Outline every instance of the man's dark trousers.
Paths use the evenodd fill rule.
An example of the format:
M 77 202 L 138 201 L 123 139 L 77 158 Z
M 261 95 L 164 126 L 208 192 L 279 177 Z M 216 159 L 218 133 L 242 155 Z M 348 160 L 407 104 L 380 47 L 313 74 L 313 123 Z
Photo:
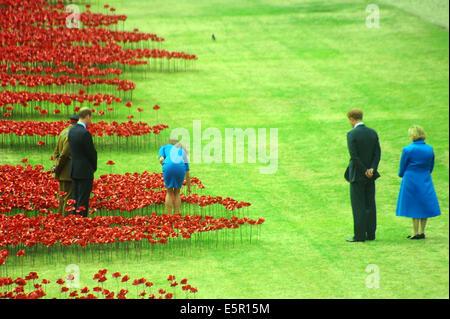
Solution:
M 89 206 L 89 199 L 93 184 L 93 179 L 72 179 L 73 199 L 77 201 L 75 205 L 75 214 L 79 214 L 83 216 L 83 217 L 87 217 Z M 76 212 L 80 207 L 86 208 L 78 213 Z
M 375 190 L 375 181 L 368 181 L 366 182 L 363 181 L 359 182 L 350 183 L 350 194 L 353 214 L 354 226 L 354 239 L 359 241 L 375 239 L 376 223 L 376 213 Z

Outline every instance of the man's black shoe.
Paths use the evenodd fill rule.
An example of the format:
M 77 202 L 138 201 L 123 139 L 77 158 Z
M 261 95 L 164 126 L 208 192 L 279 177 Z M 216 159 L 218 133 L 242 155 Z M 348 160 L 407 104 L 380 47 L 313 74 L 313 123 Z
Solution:
M 353 238 L 349 238 L 345 240 L 348 242 L 364 242 L 364 240 L 356 240 L 356 239 L 352 237 Z

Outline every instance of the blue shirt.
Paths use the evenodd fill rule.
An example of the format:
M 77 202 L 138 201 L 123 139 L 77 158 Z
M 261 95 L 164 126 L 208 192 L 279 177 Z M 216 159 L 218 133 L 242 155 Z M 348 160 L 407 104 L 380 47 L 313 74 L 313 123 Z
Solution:
M 85 127 L 83 128 L 86 128 L 86 124 L 80 121 L 76 123 L 79 124 L 83 126 Z

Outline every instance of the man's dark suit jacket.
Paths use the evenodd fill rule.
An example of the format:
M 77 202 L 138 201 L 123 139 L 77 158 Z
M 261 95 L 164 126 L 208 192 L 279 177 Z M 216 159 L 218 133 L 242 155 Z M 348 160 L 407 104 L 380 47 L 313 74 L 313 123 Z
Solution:
M 80 124 L 76 124 L 69 131 L 68 139 L 71 151 L 72 157 L 70 173 L 72 179 L 92 179 L 97 168 L 97 152 L 94 146 L 92 136 L 90 132 L 85 127 Z
M 381 156 L 381 152 L 378 135 L 375 130 L 369 128 L 363 124 L 356 127 L 347 134 L 347 142 L 350 155 L 350 162 L 345 173 L 345 179 L 351 183 L 368 181 L 377 179 L 380 175 L 377 171 Z M 372 168 L 374 169 L 374 173 L 371 179 L 367 178 L 365 174 L 366 170 Z

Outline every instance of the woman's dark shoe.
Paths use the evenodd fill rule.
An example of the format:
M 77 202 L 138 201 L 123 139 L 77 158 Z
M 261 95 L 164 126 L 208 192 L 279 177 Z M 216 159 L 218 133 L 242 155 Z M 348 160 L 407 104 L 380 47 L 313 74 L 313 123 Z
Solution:
M 419 234 L 417 234 L 413 236 L 408 236 L 407 238 L 412 240 L 421 239 Z
M 426 238 L 424 232 L 423 234 L 419 234 L 416 236 L 420 237 L 417 239 L 425 239 Z

